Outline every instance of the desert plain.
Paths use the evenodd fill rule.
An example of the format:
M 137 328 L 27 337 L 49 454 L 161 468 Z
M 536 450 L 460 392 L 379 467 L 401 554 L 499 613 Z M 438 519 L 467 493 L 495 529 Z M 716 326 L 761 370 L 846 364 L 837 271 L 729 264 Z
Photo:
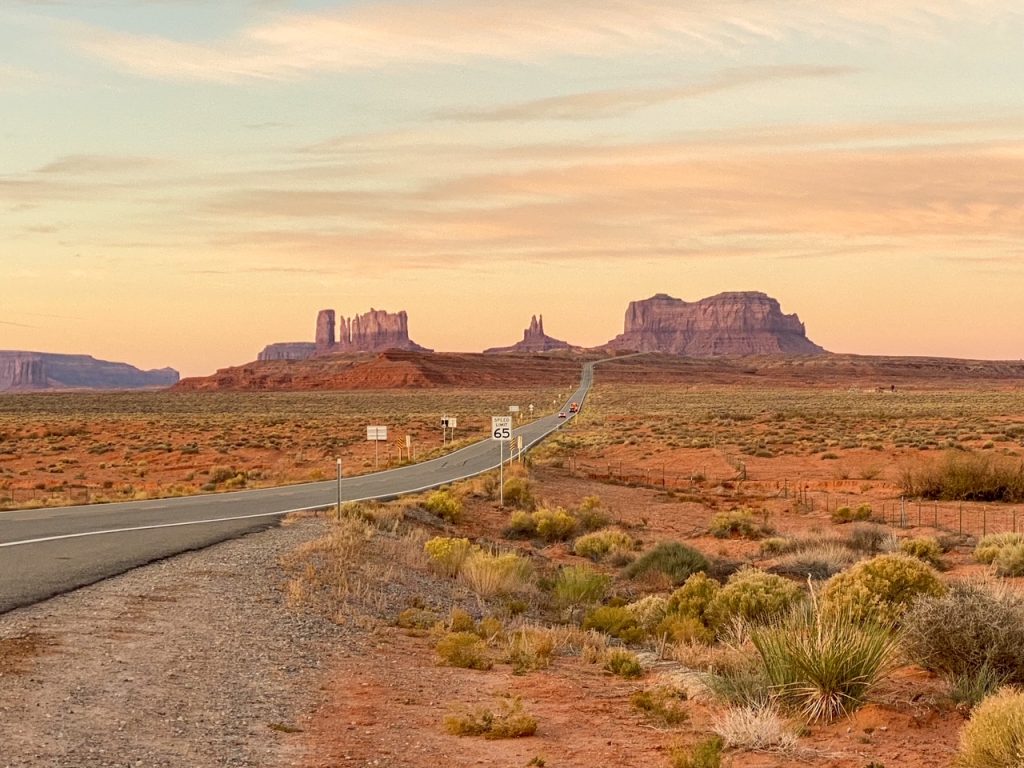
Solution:
M 139 569 L 93 587 L 0 617 L 0 711 L 14 724 L 29 702 L 66 725 L 12 733 L 0 765 L 589 766 L 952 766 L 973 699 L 967 684 L 923 663 L 895 629 L 892 651 L 870 690 L 826 716 L 812 716 L 758 675 L 759 643 L 773 619 L 738 602 L 726 617 L 698 612 L 670 622 L 691 569 L 727 587 L 736 573 L 766 573 L 759 605 L 820 599 L 832 578 L 881 555 L 918 556 L 942 586 L 966 580 L 1017 591 L 1020 577 L 976 557 L 979 540 L 1024 526 L 1024 497 L 923 493 L 923 481 L 945 467 L 1001 468 L 1019 477 L 1024 444 L 1024 380 L 993 365 L 966 375 L 937 361 L 833 358 L 811 362 L 696 361 L 655 357 L 604 362 L 581 415 L 509 470 L 502 508 L 490 474 L 423 496 L 294 516 L 275 529 Z M 351 474 L 443 453 L 439 417 L 458 416 L 455 444 L 485 437 L 490 415 L 533 404 L 536 415 L 556 410 L 577 381 L 578 363 L 559 359 L 549 380 L 473 385 L 348 391 L 67 393 L 0 396 L 0 505 L 10 508 L 193 494 L 331 478 L 338 455 Z M 72 672 L 76 659 L 106 673 L 109 658 L 119 659 L 119 686 L 104 686 Z M 651 551 L 680 543 L 703 564 L 661 565 Z M 388 446 L 366 443 L 366 424 L 390 426 Z M 184 717 L 139 719 L 140 700 L 164 714 L 182 710 Z M 208 614 L 210 593 L 224 602 L 227 619 Z M 409 434 L 414 456 L 399 454 Z

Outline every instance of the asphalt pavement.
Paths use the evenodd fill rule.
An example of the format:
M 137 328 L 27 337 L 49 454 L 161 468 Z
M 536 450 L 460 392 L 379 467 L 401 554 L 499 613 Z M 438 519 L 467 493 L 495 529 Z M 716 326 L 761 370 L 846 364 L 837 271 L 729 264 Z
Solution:
M 366 475 L 314 483 L 226 493 L 122 503 L 0 512 L 0 614 L 103 579 L 143 564 L 276 525 L 284 515 L 296 511 L 325 508 L 341 501 L 385 499 L 426 490 L 490 471 L 499 465 L 499 440 L 484 440 L 430 461 Z M 566 424 L 575 416 L 567 411 L 570 401 L 583 404 L 592 382 L 594 362 L 584 364 L 579 388 L 565 402 L 566 419 L 548 415 L 514 430 L 513 442 L 522 435 L 524 452 Z M 503 455 L 507 462 L 510 449 L 506 445 Z

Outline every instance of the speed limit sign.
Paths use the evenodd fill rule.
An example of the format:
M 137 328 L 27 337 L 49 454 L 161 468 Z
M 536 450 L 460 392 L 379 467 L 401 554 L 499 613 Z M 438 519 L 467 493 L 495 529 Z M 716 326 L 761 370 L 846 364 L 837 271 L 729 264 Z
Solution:
M 512 416 L 492 416 L 492 431 L 491 438 L 497 440 L 507 440 L 511 439 L 512 433 Z

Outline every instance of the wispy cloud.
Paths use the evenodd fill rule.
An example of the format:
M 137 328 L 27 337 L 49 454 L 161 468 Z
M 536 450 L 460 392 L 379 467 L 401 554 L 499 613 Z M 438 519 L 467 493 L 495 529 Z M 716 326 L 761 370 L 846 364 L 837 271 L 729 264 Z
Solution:
M 676 0 L 565 0 L 556 4 L 542 0 L 440 0 L 430 3 L 406 2 L 365 2 L 316 13 L 276 13 L 219 41 L 199 43 L 152 35 L 132 34 L 81 24 L 68 28 L 72 42 L 81 50 L 129 72 L 151 78 L 230 82 L 257 79 L 289 79 L 314 73 L 346 71 L 394 65 L 456 63 L 476 59 L 528 61 L 564 56 L 611 57 L 637 51 L 680 50 L 734 50 L 761 39 L 775 41 L 797 31 L 841 40 L 880 29 L 911 37 L 926 36 L 950 21 L 988 21 L 1016 11 L 1014 0 L 896 0 L 887 3 L 828 0 L 797 7 L 781 0 L 751 3 L 740 0 L 721 0 L 712 4 L 683 3 Z
M 450 120 L 490 121 L 540 120 L 544 119 L 575 120 L 622 115 L 639 109 L 682 100 L 693 99 L 744 87 L 794 79 L 835 77 L 850 74 L 858 70 L 850 67 L 826 66 L 767 66 L 725 70 L 702 82 L 667 87 L 601 90 L 547 98 L 481 110 L 446 110 L 435 113 L 434 118 Z
M 147 169 L 160 164 L 156 158 L 123 156 L 99 155 L 69 155 L 57 159 L 37 169 L 36 172 L 42 174 L 58 174 L 72 176 L 81 176 L 115 174 Z

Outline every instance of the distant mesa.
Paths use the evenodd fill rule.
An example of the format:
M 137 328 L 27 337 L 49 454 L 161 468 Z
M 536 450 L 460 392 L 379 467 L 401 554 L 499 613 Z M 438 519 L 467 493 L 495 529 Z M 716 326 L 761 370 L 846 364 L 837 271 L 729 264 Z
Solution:
M 657 294 L 649 299 L 631 302 L 625 314 L 624 332 L 603 347 L 609 351 L 657 352 L 692 357 L 770 355 L 820 355 L 828 352 L 807 338 L 805 327 L 796 314 L 783 315 L 778 301 L 761 292 L 726 292 L 694 302 L 688 302 L 663 294 Z
M 124 363 L 99 360 L 87 355 L 71 355 L 22 351 L 0 351 L 0 391 L 30 391 L 72 389 L 111 390 L 171 387 L 179 381 L 179 373 L 172 368 L 144 371 Z
M 503 347 L 497 347 L 484 350 L 484 354 L 499 354 L 522 353 L 534 354 L 558 351 L 572 350 L 573 348 L 569 343 L 547 336 L 544 331 L 543 316 L 532 316 L 530 325 L 524 331 L 522 340 L 514 345 Z
M 410 340 L 408 333 L 408 318 L 405 310 L 395 313 L 372 309 L 368 313 L 348 318 L 342 317 L 336 322 L 335 309 L 321 310 L 317 316 L 315 342 L 286 342 L 270 344 L 258 355 L 258 361 L 302 360 L 325 355 L 353 353 L 375 353 L 393 349 L 409 351 L 432 352 Z

